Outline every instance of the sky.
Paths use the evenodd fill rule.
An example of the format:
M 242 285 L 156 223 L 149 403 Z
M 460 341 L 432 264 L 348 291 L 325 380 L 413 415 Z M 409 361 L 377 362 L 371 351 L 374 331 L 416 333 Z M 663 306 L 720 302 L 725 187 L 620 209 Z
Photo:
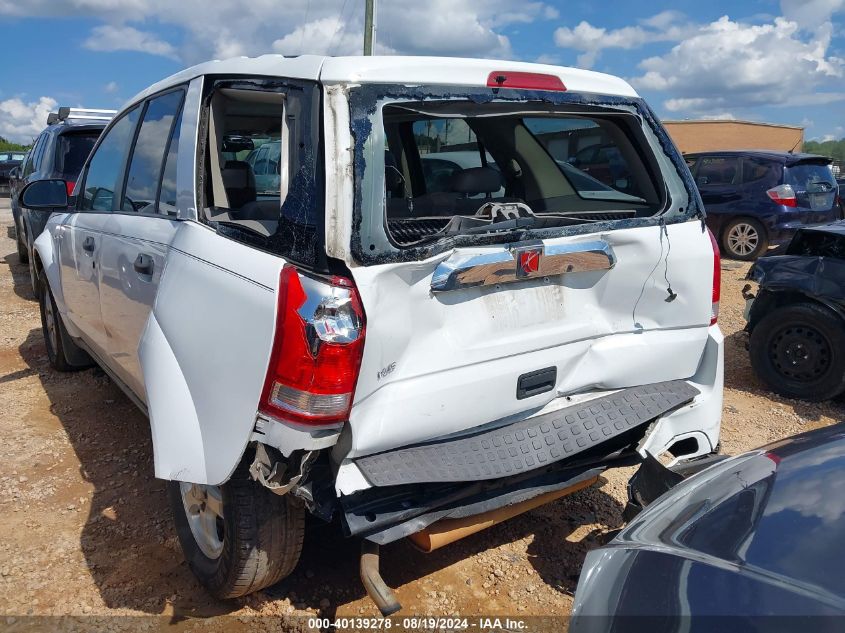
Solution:
M 376 54 L 438 55 L 533 61 L 593 69 L 623 77 L 631 83 L 664 120 L 695 118 L 732 118 L 805 126 L 805 139 L 845 138 L 845 0 L 653 0 L 649 2 L 578 0 L 380 0 L 377 10 Z M 357 55 L 363 47 L 363 0 L 0 0 L 0 23 L 7 52 L 0 76 L 0 137 L 27 143 L 44 127 L 48 113 L 61 105 L 116 109 L 143 88 L 187 66 L 207 60 L 263 53 Z

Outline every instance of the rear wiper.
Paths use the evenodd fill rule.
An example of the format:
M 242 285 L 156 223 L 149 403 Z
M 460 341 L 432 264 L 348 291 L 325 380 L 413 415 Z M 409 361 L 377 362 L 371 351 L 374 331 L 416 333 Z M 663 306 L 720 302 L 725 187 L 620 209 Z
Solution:
M 520 217 L 491 222 L 484 225 L 470 228 L 461 231 L 466 234 L 472 234 L 507 231 L 522 229 L 533 229 L 540 219 L 536 217 Z

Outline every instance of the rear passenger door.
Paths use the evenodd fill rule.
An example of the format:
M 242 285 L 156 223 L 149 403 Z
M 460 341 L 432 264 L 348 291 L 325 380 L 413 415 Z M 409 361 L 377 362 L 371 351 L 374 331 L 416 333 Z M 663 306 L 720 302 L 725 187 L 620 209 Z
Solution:
M 106 335 L 100 310 L 99 292 L 100 286 L 100 263 L 103 232 L 112 215 L 116 190 L 122 177 L 126 157 L 137 123 L 140 107 L 134 107 L 116 119 L 104 133 L 87 164 L 81 186 L 77 187 L 76 212 L 69 215 L 62 224 L 59 241 L 62 291 L 65 303 L 67 320 L 77 329 L 93 352 L 101 359 L 107 360 Z
M 116 194 L 114 211 L 103 228 L 101 261 L 100 307 L 106 335 L 108 362 L 112 370 L 141 400 L 145 401 L 144 383 L 138 359 L 138 344 L 155 300 L 158 284 L 163 272 L 168 251 L 179 224 L 176 218 L 176 165 L 181 134 L 181 112 L 186 90 L 179 88 L 151 97 L 141 105 L 140 123 L 133 140 L 122 185 Z

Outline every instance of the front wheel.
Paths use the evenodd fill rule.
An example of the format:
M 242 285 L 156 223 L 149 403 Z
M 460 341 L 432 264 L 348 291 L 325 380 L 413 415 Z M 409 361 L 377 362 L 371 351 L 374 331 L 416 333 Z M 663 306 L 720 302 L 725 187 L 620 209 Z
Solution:
M 277 583 L 293 571 L 299 559 L 303 542 L 305 509 L 301 502 L 289 494 L 279 496 L 264 488 L 249 477 L 247 470 L 242 464 L 228 482 L 220 486 L 203 485 L 172 481 L 167 486 L 179 540 L 189 566 L 199 581 L 217 598 L 224 599 L 242 596 Z
M 751 218 L 737 218 L 728 223 L 725 227 L 722 234 L 722 243 L 724 254 L 731 258 L 750 262 L 765 253 L 768 247 L 768 238 L 765 229 L 761 223 Z
M 749 344 L 751 364 L 758 376 L 774 391 L 787 397 L 816 401 L 828 400 L 845 391 L 845 321 L 818 304 L 800 303 L 777 308 L 761 319 L 752 332 Z

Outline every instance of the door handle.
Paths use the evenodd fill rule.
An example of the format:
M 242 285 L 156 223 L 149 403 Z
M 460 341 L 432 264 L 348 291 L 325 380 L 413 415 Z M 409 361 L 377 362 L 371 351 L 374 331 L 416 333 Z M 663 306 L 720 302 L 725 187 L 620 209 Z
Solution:
M 147 254 L 141 253 L 136 258 L 133 265 L 136 272 L 140 274 L 149 276 L 153 274 L 154 265 L 152 257 Z
M 91 236 L 88 236 L 83 240 L 82 249 L 88 252 L 93 252 L 95 248 L 95 239 Z

